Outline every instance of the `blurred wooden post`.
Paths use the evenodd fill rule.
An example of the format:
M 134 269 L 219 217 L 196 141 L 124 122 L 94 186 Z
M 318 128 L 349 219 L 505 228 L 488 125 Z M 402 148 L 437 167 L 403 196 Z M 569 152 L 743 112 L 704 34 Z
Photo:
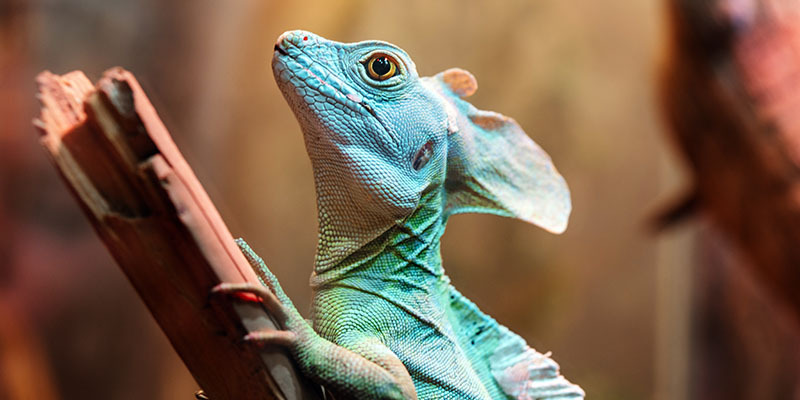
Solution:
M 692 396 L 703 399 L 757 399 L 796 398 L 800 390 L 797 377 L 800 372 L 800 193 L 800 3 L 795 0 L 667 0 L 670 29 L 670 48 L 662 83 L 663 104 L 671 138 L 687 162 L 693 178 L 694 194 L 687 203 L 696 206 L 707 218 L 709 225 L 702 231 L 698 242 L 699 262 L 695 270 L 692 360 Z
M 753 274 L 790 308 L 799 323 L 800 316 L 800 3 L 787 0 L 671 0 L 669 8 L 672 32 L 671 49 L 662 88 L 665 112 L 674 141 L 687 160 L 694 178 L 696 203 L 742 252 L 749 259 Z
M 61 76 L 45 72 L 38 77 L 43 108 L 36 125 L 42 133 L 41 142 L 93 226 L 137 291 L 198 383 L 212 400 L 245 399 L 320 399 L 319 389 L 299 374 L 285 350 L 270 347 L 259 350 L 241 341 L 247 332 L 265 328 L 277 329 L 278 325 L 258 302 L 233 303 L 208 297 L 211 288 L 222 282 L 259 282 L 203 188 L 173 142 L 169 134 L 132 74 L 119 68 L 107 71 L 95 88 L 80 71 Z

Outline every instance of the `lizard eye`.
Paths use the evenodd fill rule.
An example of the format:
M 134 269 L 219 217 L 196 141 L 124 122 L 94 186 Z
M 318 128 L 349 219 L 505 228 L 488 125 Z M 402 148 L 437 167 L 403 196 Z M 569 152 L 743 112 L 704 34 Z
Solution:
M 415 156 L 413 161 L 412 166 L 414 170 L 418 171 L 427 164 L 433 153 L 433 141 L 428 141 L 419 149 Z
M 367 60 L 366 65 L 367 72 L 372 79 L 379 81 L 385 80 L 395 76 L 398 70 L 397 63 L 394 59 L 387 55 L 383 54 L 375 54 Z

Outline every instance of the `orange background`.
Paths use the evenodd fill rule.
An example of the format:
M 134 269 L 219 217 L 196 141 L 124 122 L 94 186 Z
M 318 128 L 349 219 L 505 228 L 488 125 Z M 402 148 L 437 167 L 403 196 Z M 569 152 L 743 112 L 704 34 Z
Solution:
M 660 200 L 685 185 L 665 143 L 656 105 L 655 77 L 662 46 L 662 9 L 656 2 L 622 0 L 448 1 L 211 1 L 181 2 L 104 0 L 42 1 L 6 0 L 0 6 L 0 328 L 0 398 L 4 389 L 12 398 L 115 399 L 190 399 L 197 387 L 118 268 L 97 239 L 36 143 L 36 134 L 30 122 L 38 112 L 34 76 L 44 68 L 61 74 L 78 68 L 95 80 L 108 67 L 123 66 L 137 76 L 235 235 L 245 237 L 270 265 L 301 312 L 308 309 L 310 292 L 307 285 L 316 244 L 316 214 L 311 172 L 298 126 L 275 85 L 269 65 L 275 38 L 286 29 L 305 29 L 338 41 L 381 39 L 400 45 L 413 57 L 422 76 L 456 66 L 472 71 L 480 88 L 471 100 L 477 107 L 513 116 L 551 156 L 571 187 L 574 210 L 566 233 L 558 237 L 521 222 L 485 215 L 456 216 L 450 222 L 443 246 L 444 266 L 457 288 L 492 316 L 526 338 L 538 351 L 552 351 L 567 378 L 585 388 L 591 399 L 680 398 L 685 386 L 688 242 L 693 228 L 685 228 L 657 238 L 647 234 L 643 220 Z

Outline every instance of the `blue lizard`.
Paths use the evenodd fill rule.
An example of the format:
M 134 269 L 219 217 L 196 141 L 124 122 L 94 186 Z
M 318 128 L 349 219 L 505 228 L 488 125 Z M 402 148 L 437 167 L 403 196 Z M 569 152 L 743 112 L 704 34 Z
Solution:
M 216 290 L 225 293 L 244 291 L 259 295 L 286 330 L 249 333 L 246 339 L 288 346 L 302 371 L 340 397 L 360 399 L 582 399 L 585 392 L 562 377 L 555 361 L 527 346 L 524 340 L 482 312 L 452 286 L 441 265 L 440 242 L 448 217 L 459 212 L 481 212 L 522 219 L 558 234 L 565 229 L 571 208 L 568 188 L 547 154 L 526 135 L 515 121 L 498 113 L 479 110 L 464 100 L 478 89 L 474 77 L 466 70 L 450 69 L 431 77 L 420 77 L 408 53 L 387 42 L 338 43 L 304 31 L 289 31 L 278 37 L 272 64 L 277 83 L 300 124 L 314 172 L 319 218 L 319 241 L 311 283 L 313 290 L 312 327 L 302 318 L 264 263 L 242 240 L 239 244 L 266 286 L 223 284 Z

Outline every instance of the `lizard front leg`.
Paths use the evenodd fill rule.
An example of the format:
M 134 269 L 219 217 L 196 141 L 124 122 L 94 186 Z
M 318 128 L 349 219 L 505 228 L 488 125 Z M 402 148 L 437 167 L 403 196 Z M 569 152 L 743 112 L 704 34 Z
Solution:
M 277 319 L 284 329 L 251 332 L 245 336 L 245 340 L 259 345 L 272 344 L 287 347 L 303 373 L 316 382 L 323 385 L 341 398 L 364 399 L 417 399 L 416 392 L 410 376 L 402 363 L 393 352 L 376 338 L 366 335 L 351 334 L 343 336 L 339 341 L 340 345 L 320 337 L 302 317 L 282 290 L 276 278 L 267 268 L 263 260 L 240 238 L 237 242 L 250 263 L 266 285 L 222 283 L 213 289 L 214 293 L 230 294 L 249 293 L 257 296 L 264 305 Z

